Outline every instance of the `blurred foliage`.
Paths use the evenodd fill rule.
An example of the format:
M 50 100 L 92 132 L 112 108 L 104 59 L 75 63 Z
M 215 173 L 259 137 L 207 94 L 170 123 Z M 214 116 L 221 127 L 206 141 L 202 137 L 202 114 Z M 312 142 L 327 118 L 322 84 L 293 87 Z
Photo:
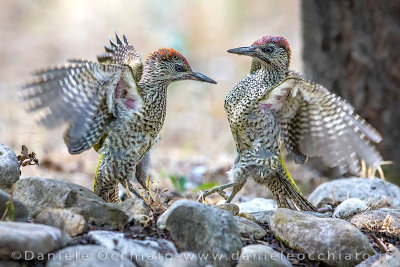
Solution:
M 185 190 L 186 181 L 186 177 L 181 175 L 170 175 L 168 176 L 176 192 L 177 191 L 179 193 L 183 193 Z
M 219 185 L 219 183 L 217 182 L 206 182 L 196 187 L 193 191 L 193 192 L 206 191 L 215 187 Z

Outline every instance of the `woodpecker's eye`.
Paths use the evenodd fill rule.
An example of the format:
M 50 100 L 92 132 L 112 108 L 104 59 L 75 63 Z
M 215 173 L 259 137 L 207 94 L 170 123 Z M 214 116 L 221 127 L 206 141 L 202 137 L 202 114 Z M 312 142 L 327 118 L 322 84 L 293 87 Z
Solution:
M 175 70 L 178 72 L 183 72 L 184 70 L 183 66 L 177 64 L 176 66 L 175 64 Z
M 274 51 L 274 47 L 270 46 L 262 48 L 262 51 L 266 53 L 272 53 Z

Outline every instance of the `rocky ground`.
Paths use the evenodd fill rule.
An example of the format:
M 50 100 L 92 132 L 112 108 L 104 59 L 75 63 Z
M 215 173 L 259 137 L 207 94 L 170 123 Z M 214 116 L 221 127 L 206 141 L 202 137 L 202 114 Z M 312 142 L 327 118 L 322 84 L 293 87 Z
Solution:
M 88 189 L 70 182 L 34 177 L 20 179 L 19 162 L 14 152 L 0 144 L 0 266 L 200 266 L 385 266 L 400 266 L 400 187 L 376 178 L 343 178 L 321 184 L 308 198 L 321 212 L 298 212 L 286 209 L 277 209 L 274 200 L 258 198 L 235 204 L 219 204 L 187 199 L 179 199 L 166 192 L 154 190 L 144 195 L 144 200 L 128 198 L 119 204 L 106 203 Z

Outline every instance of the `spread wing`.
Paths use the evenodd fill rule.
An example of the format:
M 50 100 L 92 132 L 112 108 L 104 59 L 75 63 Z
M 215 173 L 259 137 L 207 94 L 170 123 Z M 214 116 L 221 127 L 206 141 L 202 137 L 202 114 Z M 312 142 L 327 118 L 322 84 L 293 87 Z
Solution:
M 67 123 L 68 127 L 64 136 L 64 140 L 71 154 L 80 153 L 92 147 L 105 134 L 104 129 L 110 122 L 115 119 L 118 103 L 125 103 L 125 98 L 129 98 L 131 107 L 133 102 L 140 102 L 141 98 L 136 85 L 131 67 L 127 64 L 133 53 L 124 45 L 115 47 L 115 55 L 110 58 L 97 62 L 82 60 L 71 60 L 65 65 L 39 71 L 35 73 L 35 80 L 22 88 L 21 94 L 23 99 L 28 102 L 28 111 L 38 111 L 41 115 L 39 122 L 49 128 Z
M 274 90 L 275 99 L 283 100 L 278 107 L 281 111 L 281 136 L 289 153 L 296 162 L 303 163 L 308 156 L 318 156 L 330 167 L 339 167 L 341 172 L 344 173 L 349 171 L 354 174 L 359 174 L 360 168 L 360 160 L 365 160 L 367 165 L 377 167 L 382 161 L 382 157 L 371 142 L 376 143 L 380 142 L 382 138 L 378 132 L 362 118 L 356 114 L 354 108 L 344 100 L 329 91 L 321 85 L 303 79 L 299 74 L 293 73 L 289 73 L 286 79 L 277 86 Z

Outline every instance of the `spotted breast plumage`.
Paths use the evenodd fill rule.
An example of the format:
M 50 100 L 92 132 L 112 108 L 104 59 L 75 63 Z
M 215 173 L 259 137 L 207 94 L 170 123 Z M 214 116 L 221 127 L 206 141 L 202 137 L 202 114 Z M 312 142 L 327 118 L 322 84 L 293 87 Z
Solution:
M 150 160 L 150 150 L 155 142 L 164 122 L 166 111 L 166 89 L 171 82 L 182 80 L 196 80 L 211 83 L 216 82 L 201 73 L 193 71 L 185 57 L 173 49 L 162 48 L 152 53 L 144 62 L 125 36 L 121 39 L 116 33 L 116 41 L 110 38 L 110 45 L 105 45 L 106 52 L 98 57 L 98 62 L 85 60 L 71 60 L 65 65 L 36 72 L 36 80 L 23 87 L 22 92 L 22 98 L 29 102 L 29 111 L 40 111 L 41 117 L 38 121 L 46 127 L 53 127 L 65 123 L 69 125 L 63 138 L 71 154 L 80 153 L 94 146 L 101 154 L 95 181 L 95 193 L 106 201 L 113 202 L 119 202 L 118 191 L 118 183 L 136 194 L 129 182 L 134 176 L 146 190 L 147 171 Z

